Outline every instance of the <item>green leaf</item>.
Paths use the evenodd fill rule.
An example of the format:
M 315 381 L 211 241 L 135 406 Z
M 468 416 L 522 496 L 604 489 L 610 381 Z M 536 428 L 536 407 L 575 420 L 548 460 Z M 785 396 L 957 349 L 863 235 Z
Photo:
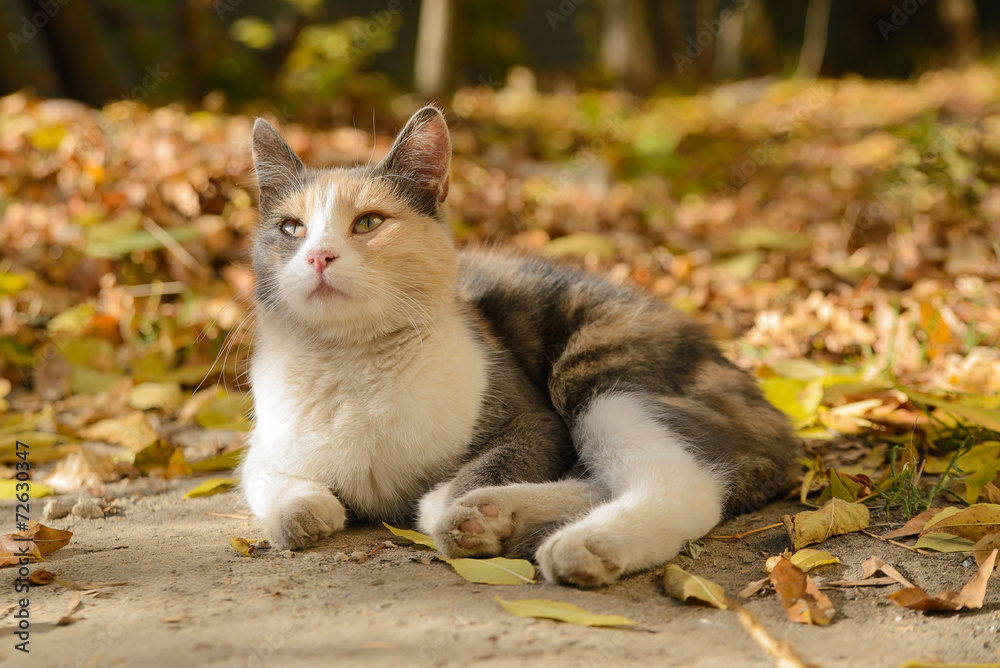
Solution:
M 249 395 L 232 392 L 209 403 L 198 411 L 196 415 L 196 421 L 203 427 L 210 429 L 227 429 L 245 431 L 250 431 L 251 424 L 246 415 L 252 407 L 252 402 Z
M 868 508 L 862 504 L 845 502 L 834 497 L 818 510 L 801 512 L 793 516 L 786 515 L 781 518 L 795 550 L 808 545 L 822 542 L 832 536 L 858 531 L 869 527 L 870 517 Z
M 851 503 L 857 502 L 860 489 L 860 485 L 849 478 L 841 476 L 838 471 L 831 469 L 830 472 L 830 485 L 824 489 L 817 501 L 820 504 L 824 503 L 831 498 L 836 498 Z
M 505 601 L 498 596 L 494 599 L 507 611 L 519 616 L 533 618 L 548 619 L 585 626 L 598 627 L 638 626 L 637 621 L 618 615 L 609 615 L 594 613 L 569 603 L 542 599 L 528 599 L 517 601 Z
M 210 458 L 193 463 L 191 465 L 192 470 L 196 472 L 205 472 L 234 469 L 238 466 L 244 453 L 245 449 L 241 447 L 233 451 L 220 454 Z
M 43 484 L 31 481 L 20 481 L 12 479 L 0 479 L 0 500 L 16 500 L 18 494 L 23 494 L 25 490 L 18 490 L 18 484 L 28 484 L 27 492 L 30 500 L 33 500 L 47 496 L 53 495 L 55 493 L 53 489 Z
M 531 563 L 522 559 L 508 559 L 500 557 L 488 559 L 458 558 L 445 560 L 453 567 L 457 573 L 470 582 L 495 585 L 513 585 L 534 584 L 535 569 Z
M 408 541 L 415 544 L 427 547 L 434 550 L 438 550 L 437 545 L 431 537 L 413 530 L 399 529 L 391 526 L 384 522 L 383 525 L 395 535 Z
M 70 387 L 72 393 L 76 395 L 92 395 L 106 391 L 123 378 L 121 375 L 102 372 L 85 366 L 73 366 Z
M 131 219 L 91 225 L 85 228 L 86 246 L 83 253 L 90 258 L 107 258 L 111 259 L 122 258 L 136 251 L 154 251 L 163 248 L 163 242 L 146 229 L 139 229 L 139 219 Z M 165 228 L 165 233 L 179 244 L 187 243 L 198 238 L 199 232 L 193 227 Z
M 183 499 L 208 496 L 227 491 L 239 483 L 239 479 L 230 477 L 214 477 L 206 480 L 187 492 L 183 497 Z
M 722 587 L 711 581 L 692 574 L 675 564 L 667 564 L 664 574 L 663 581 L 666 593 L 683 602 L 692 598 L 722 610 L 728 609 L 725 602 L 726 596 Z
M 1000 459 L 980 468 L 963 480 L 966 490 L 965 500 L 971 504 L 975 503 L 979 498 L 986 484 L 994 481 L 1000 474 Z
M 953 552 L 962 552 L 971 551 L 974 545 L 973 541 L 953 535 L 949 533 L 939 532 L 931 532 L 920 537 L 913 547 L 916 549 L 927 549 L 935 551 L 948 553 Z
M 962 473 L 970 473 L 997 462 L 1000 458 L 1000 441 L 984 441 L 973 446 L 955 460 L 955 468 Z M 928 458 L 925 467 L 925 472 L 933 474 L 943 474 L 947 468 L 953 454 L 942 457 Z

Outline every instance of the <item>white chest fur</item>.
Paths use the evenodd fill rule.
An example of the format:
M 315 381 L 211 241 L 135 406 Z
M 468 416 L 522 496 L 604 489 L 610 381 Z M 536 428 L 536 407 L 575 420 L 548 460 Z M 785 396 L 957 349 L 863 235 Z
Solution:
M 361 516 L 376 520 L 389 518 L 414 501 L 429 483 L 437 482 L 468 449 L 487 384 L 487 356 L 458 316 L 439 321 L 433 330 L 381 350 L 350 348 L 294 340 L 288 332 L 262 324 L 250 369 L 256 421 L 244 470 L 306 478 L 324 485 Z M 270 503 L 247 494 L 252 508 Z

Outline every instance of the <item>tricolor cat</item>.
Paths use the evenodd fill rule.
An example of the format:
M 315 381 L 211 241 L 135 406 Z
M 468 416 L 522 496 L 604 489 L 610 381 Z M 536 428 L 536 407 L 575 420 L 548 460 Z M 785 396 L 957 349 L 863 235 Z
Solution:
M 798 444 L 782 414 L 764 400 L 751 377 L 725 359 L 701 326 L 659 302 L 591 275 L 524 256 L 454 249 L 447 203 L 451 146 L 446 122 L 438 110 L 428 106 L 412 116 L 385 158 L 375 166 L 322 170 L 306 168 L 274 128 L 262 119 L 254 123 L 252 149 L 260 194 L 260 222 L 253 242 L 257 332 L 250 372 L 255 422 L 242 472 L 244 494 L 275 547 L 299 549 L 344 528 L 346 520 L 415 522 L 449 556 L 534 558 L 548 580 L 587 588 L 669 561 L 687 540 L 705 535 L 724 515 L 760 505 L 787 483 Z

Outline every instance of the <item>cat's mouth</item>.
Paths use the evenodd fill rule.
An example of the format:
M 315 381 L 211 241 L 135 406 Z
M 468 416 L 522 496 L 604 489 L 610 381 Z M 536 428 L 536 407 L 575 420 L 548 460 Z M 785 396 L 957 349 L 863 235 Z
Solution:
M 327 300 L 345 298 L 349 297 L 346 293 L 330 285 L 324 280 L 320 280 L 314 289 L 308 294 L 308 299 L 316 299 Z

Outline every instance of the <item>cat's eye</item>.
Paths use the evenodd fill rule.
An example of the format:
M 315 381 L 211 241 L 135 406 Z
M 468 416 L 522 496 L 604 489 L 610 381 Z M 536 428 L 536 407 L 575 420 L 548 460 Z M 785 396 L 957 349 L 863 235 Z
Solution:
M 305 236 L 306 232 L 306 228 L 304 224 L 297 220 L 291 219 L 285 219 L 280 225 L 280 231 L 289 236 L 300 238 Z
M 356 220 L 354 224 L 353 230 L 355 233 L 362 234 L 369 232 L 379 226 L 386 219 L 382 216 L 375 213 L 369 213 L 363 215 Z

